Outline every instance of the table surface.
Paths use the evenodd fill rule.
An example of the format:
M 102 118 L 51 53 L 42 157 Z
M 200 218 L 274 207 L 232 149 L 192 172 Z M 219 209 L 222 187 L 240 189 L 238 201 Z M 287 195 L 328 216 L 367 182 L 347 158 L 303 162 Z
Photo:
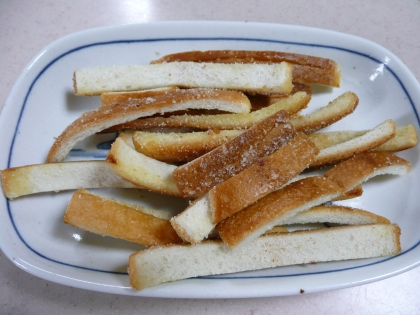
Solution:
M 418 61 L 420 49 L 420 0 L 377 0 L 367 1 L 357 0 L 337 1 L 320 0 L 311 2 L 302 0 L 284 2 L 272 0 L 233 0 L 229 1 L 179 0 L 102 0 L 93 1 L 75 0 L 71 1 L 57 0 L 22 1 L 0 1 L 0 102 L 0 110 L 4 105 L 8 95 L 19 75 L 31 58 L 49 43 L 67 34 L 91 28 L 110 25 L 175 20 L 216 20 L 266 22 L 303 25 L 349 33 L 374 41 L 396 54 L 408 67 L 418 79 L 420 75 L 420 65 Z M 0 314 L 135 314 L 139 313 L 153 314 L 306 314 L 311 311 L 320 314 L 420 314 L 420 267 L 391 278 L 362 286 L 313 294 L 285 297 L 260 298 L 256 299 L 207 300 L 155 299 L 113 295 L 82 290 L 64 286 L 39 279 L 18 268 L 0 251 Z

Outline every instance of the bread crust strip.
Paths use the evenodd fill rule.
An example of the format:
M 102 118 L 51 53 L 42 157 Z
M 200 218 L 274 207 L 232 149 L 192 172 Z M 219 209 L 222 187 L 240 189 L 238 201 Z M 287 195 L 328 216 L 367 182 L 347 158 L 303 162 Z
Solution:
M 216 131 L 210 130 L 208 131 L 186 132 L 182 133 L 178 132 L 165 133 L 161 132 L 137 131 L 133 133 L 133 140 L 136 150 L 146 155 L 161 161 L 168 162 L 188 162 L 206 153 L 236 137 L 246 130 L 220 130 Z M 415 127 L 411 125 L 397 127 L 395 136 L 381 145 L 372 149 L 376 151 L 383 151 L 396 152 L 406 150 L 412 148 L 417 145 L 418 140 Z M 319 150 L 321 150 L 363 136 L 371 130 L 363 130 L 361 131 L 341 131 L 313 133 L 308 135 L 311 140 Z
M 157 210 L 150 209 L 122 202 L 118 202 L 113 199 L 103 197 L 89 193 L 87 190 L 81 189 L 74 193 L 69 203 L 64 216 L 64 223 L 83 230 L 104 236 L 109 236 L 147 246 L 182 243 L 182 241 L 173 229 L 169 222 L 168 218 L 164 218 L 162 214 Z
M 64 130 L 62 134 L 57 138 L 50 150 L 47 158 L 47 162 L 60 162 L 64 160 L 68 153 L 74 146 L 77 142 L 94 134 L 115 125 L 134 120 L 141 117 L 151 116 L 157 113 L 170 112 L 191 108 L 214 109 L 222 109 L 228 111 L 249 111 L 250 107 L 249 100 L 242 93 L 231 91 L 226 91 L 206 89 L 190 89 L 186 90 L 177 90 L 152 97 L 142 98 L 131 104 L 125 104 L 120 105 L 103 107 L 84 113 Z
M 283 224 L 299 213 L 338 197 L 341 193 L 349 190 L 375 176 L 383 174 L 406 175 L 410 169 L 410 162 L 386 152 L 365 152 L 341 163 L 329 171 L 322 177 L 310 177 L 293 183 L 268 195 L 252 205 L 221 222 L 217 227 L 220 237 L 229 246 L 234 247 L 252 241 L 274 226 Z
M 206 241 L 197 245 L 172 245 L 153 247 L 130 255 L 128 270 L 132 287 L 137 290 L 143 289 L 167 282 L 200 276 L 222 274 L 263 269 L 291 265 L 365 258 L 396 255 L 401 252 L 400 239 L 400 228 L 394 224 L 376 224 L 372 225 L 349 226 L 264 235 L 253 242 L 245 245 L 239 250 L 227 248 L 221 241 Z
M 172 174 L 175 180 L 177 186 L 182 196 L 192 198 L 196 197 L 202 194 L 252 165 L 261 158 L 271 154 L 286 143 L 296 135 L 295 130 L 288 122 L 288 114 L 284 111 L 280 111 L 261 122 L 255 125 L 237 137 L 192 161 L 176 168 Z
M 127 132 L 121 134 L 114 142 L 107 156 L 106 161 L 110 168 L 119 176 L 123 179 L 137 186 L 151 191 L 174 196 L 181 196 L 171 173 L 175 170 L 176 166 L 155 160 L 136 151 L 132 142 L 132 133 Z
M 104 161 L 76 161 L 74 162 L 69 162 L 32 165 L 10 168 L 1 171 L 1 176 L 4 193 L 7 199 L 12 199 L 26 195 L 44 192 L 68 190 L 82 188 L 140 188 L 124 180 L 113 172 L 109 165 Z
M 191 51 L 178 53 L 167 55 L 157 60 L 151 62 L 152 64 L 185 61 L 223 63 L 272 63 L 287 62 L 293 65 L 293 82 L 309 84 L 317 84 L 335 87 L 339 87 L 341 79 L 341 71 L 338 63 L 330 59 L 300 54 L 286 52 L 268 51 L 252 51 L 230 50 L 214 50 L 210 51 Z
M 172 63 L 125 66 L 112 66 L 80 69 L 75 71 L 73 77 L 73 87 L 76 95 L 92 96 L 107 92 L 132 91 L 174 86 L 188 88 L 198 88 L 225 89 L 264 94 L 289 94 L 293 89 L 292 78 L 293 66 L 286 62 L 275 64 L 226 64 L 183 62 L 174 62 Z
M 285 225 L 298 224 L 324 223 L 328 223 L 346 225 L 382 224 L 390 224 L 391 222 L 386 218 L 364 210 L 350 207 L 333 205 L 319 205 L 311 208 L 294 216 L 285 222 Z
M 171 128 L 174 127 L 190 127 L 205 130 L 211 129 L 215 130 L 236 129 L 246 129 L 276 112 L 283 109 L 290 113 L 294 113 L 299 110 L 307 106 L 311 98 L 304 92 L 299 92 L 270 106 L 250 113 L 240 114 L 198 115 L 187 115 L 164 117 L 153 117 L 140 119 L 109 128 L 108 132 L 126 129 L 143 129 L 159 127 Z M 315 132 L 336 122 L 353 112 L 357 106 L 359 101 L 357 95 L 352 92 L 346 92 L 341 95 L 332 101 L 326 106 L 316 110 L 312 113 L 292 119 L 293 124 L 297 130 L 308 134 Z
M 178 215 L 171 219 L 171 224 L 183 240 L 192 243 L 198 243 L 208 236 L 218 222 L 241 210 L 261 198 L 285 184 L 307 167 L 318 151 L 304 134 L 299 134 L 285 145 L 272 154 L 261 161 L 254 164 L 237 175 L 214 187 L 207 193 L 191 204 L 188 208 Z
M 307 106 L 311 99 L 311 96 L 304 92 L 298 92 L 288 97 L 283 99 L 278 102 L 267 107 L 250 113 L 239 113 L 234 115 L 230 114 L 204 115 L 185 115 L 166 117 L 152 117 L 139 119 L 108 128 L 107 132 L 112 132 L 120 130 L 129 129 L 135 130 L 140 129 L 157 128 L 155 127 L 168 128 L 190 127 L 203 130 L 214 129 L 212 130 L 235 129 L 247 129 L 255 124 L 260 122 L 268 117 L 281 110 L 286 110 L 289 114 L 293 114 Z

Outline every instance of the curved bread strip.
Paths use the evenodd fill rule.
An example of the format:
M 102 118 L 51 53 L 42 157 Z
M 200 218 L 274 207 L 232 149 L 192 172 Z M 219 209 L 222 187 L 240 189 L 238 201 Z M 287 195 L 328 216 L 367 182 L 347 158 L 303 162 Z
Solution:
M 352 139 L 332 146 L 321 150 L 314 161 L 311 163 L 310 167 L 317 167 L 335 163 L 353 156 L 357 154 L 377 147 L 383 144 L 395 136 L 396 132 L 396 124 L 391 120 L 387 120 L 370 131 L 358 137 Z
M 102 93 L 100 96 L 101 106 L 112 106 L 136 99 L 147 97 L 152 97 L 179 89 L 178 87 L 163 87 L 165 88 L 160 88 L 145 90 L 138 91 L 120 92 L 110 92 Z
M 310 100 L 310 96 L 303 92 L 299 92 L 293 95 L 265 108 L 250 113 L 238 114 L 198 115 L 185 115 L 165 117 L 158 117 L 144 118 L 108 128 L 108 132 L 124 129 L 143 129 L 159 127 L 189 127 L 206 130 L 211 129 L 217 130 L 232 129 L 246 129 L 257 123 L 278 111 L 283 109 L 291 113 L 295 113 L 307 105 Z M 298 131 L 309 133 L 315 132 L 336 122 L 353 112 L 357 106 L 359 101 L 357 95 L 351 92 L 346 92 L 332 101 L 326 106 L 319 109 L 312 113 L 292 119 L 292 123 Z
M 339 164 L 327 172 L 326 172 L 324 176 L 336 182 L 347 191 L 375 176 L 386 174 L 399 175 L 407 175 L 412 167 L 408 161 L 389 152 L 371 151 L 373 152 L 363 152 Z
M 136 151 L 133 147 L 133 145 L 128 133 L 118 137 L 112 145 L 106 160 L 110 168 L 119 176 L 125 180 L 132 183 L 137 186 L 152 191 L 164 194 L 176 196 L 180 196 L 179 190 L 177 188 L 172 173 L 176 167 L 172 165 L 161 162 L 148 157 Z
M 47 158 L 47 162 L 61 162 L 77 142 L 109 127 L 142 117 L 151 116 L 158 113 L 169 112 L 191 108 L 218 109 L 229 111 L 243 111 L 244 107 L 249 111 L 250 105 L 249 101 L 242 93 L 231 91 L 227 91 L 203 89 L 191 89 L 187 90 L 177 90 L 163 94 L 157 95 L 153 98 L 149 97 L 138 99 L 134 102 L 129 104 L 125 103 L 120 105 L 102 107 L 83 114 L 65 129 L 63 133 L 57 138 L 50 150 Z
M 329 223 L 347 225 L 379 224 L 388 224 L 391 222 L 386 218 L 364 210 L 349 207 L 332 205 L 328 206 L 322 205 L 320 206 L 316 206 L 306 211 L 299 213 L 285 222 L 285 224 L 297 224 L 320 223 Z
M 104 236 L 109 236 L 140 244 L 147 246 L 162 245 L 182 242 L 170 224 L 168 218 L 162 218 L 162 214 L 158 210 L 148 209 L 143 207 L 116 201 L 112 199 L 99 196 L 92 194 L 85 190 L 81 189 L 74 193 L 69 203 L 64 216 L 64 222 L 74 227 L 90 232 Z
M 286 52 L 268 51 L 251 51 L 229 50 L 214 50 L 212 51 L 191 51 L 178 53 L 167 55 L 157 60 L 151 62 L 152 64 L 168 62 L 190 61 L 197 62 L 230 63 L 274 63 L 287 62 L 293 65 L 293 82 L 312 84 L 318 84 L 336 87 L 340 87 L 341 73 L 339 65 L 334 61 L 330 59 L 313 56 L 299 54 Z
M 310 162 L 318 152 L 311 142 L 307 138 L 304 134 L 299 134 L 288 143 L 272 154 L 261 161 L 254 164 L 240 173 L 217 186 L 193 202 L 188 208 L 178 215 L 171 219 L 171 224 L 183 240 L 192 243 L 198 243 L 208 236 L 218 222 L 238 211 L 274 190 L 278 189 L 283 185 L 287 183 L 304 169 Z
M 329 171 L 322 177 L 309 177 L 291 184 L 282 189 L 268 195 L 252 205 L 221 222 L 217 227 L 220 236 L 225 243 L 232 247 L 249 242 L 253 240 L 274 226 L 284 224 L 288 220 L 299 213 L 336 198 L 343 192 L 349 191 L 358 185 L 375 176 L 385 174 L 403 175 L 407 174 L 410 168 L 410 163 L 387 152 L 367 152 L 358 155 L 341 163 Z
M 31 165 L 6 169 L 1 171 L 1 176 L 4 194 L 7 198 L 12 199 L 25 195 L 44 192 L 68 190 L 82 188 L 140 188 L 124 180 L 114 173 L 105 161 L 77 161 L 75 162 L 67 162 Z
M 321 108 L 310 114 L 299 117 L 293 120 L 293 124 L 298 131 L 304 132 L 308 134 L 317 131 L 330 125 L 340 120 L 344 117 L 350 114 L 354 111 L 358 104 L 359 100 L 356 94 L 352 92 L 346 92 L 341 95 L 332 101 L 326 106 Z
M 188 163 L 178 167 L 174 170 L 173 175 L 177 186 L 181 194 L 186 197 L 196 197 L 206 192 L 216 185 L 221 183 L 247 168 L 263 157 L 269 155 L 289 141 L 295 134 L 295 130 L 288 122 L 288 114 L 284 111 L 280 111 L 256 125 L 255 125 L 237 137 L 202 156 Z
M 206 115 L 185 115 L 166 117 L 158 117 L 144 118 L 119 125 L 114 126 L 108 129 L 109 132 L 125 129 L 143 129 L 159 127 L 164 127 L 168 128 L 189 127 L 206 130 L 211 129 L 215 130 L 232 129 L 247 129 L 272 115 L 280 110 L 284 110 L 291 114 L 296 112 L 307 106 L 311 99 L 311 96 L 304 92 L 298 92 L 291 96 L 287 97 L 272 105 L 250 113 L 228 114 Z
M 293 87 L 292 80 L 293 66 L 285 62 L 277 64 L 226 64 L 183 62 L 175 62 L 171 63 L 127 66 L 113 66 L 93 68 L 87 68 L 76 70 L 73 77 L 75 95 L 99 95 L 106 92 L 131 91 L 173 86 L 191 88 L 215 88 L 235 90 L 266 94 L 271 93 L 287 94 L 291 92 Z
M 140 290 L 166 282 L 201 276 L 256 270 L 290 265 L 367 258 L 396 255 L 401 252 L 400 239 L 400 230 L 398 226 L 393 224 L 377 224 L 373 225 L 350 226 L 291 232 L 265 235 L 237 250 L 228 248 L 220 241 L 207 241 L 197 245 L 173 245 L 154 247 L 130 255 L 128 269 L 132 288 Z

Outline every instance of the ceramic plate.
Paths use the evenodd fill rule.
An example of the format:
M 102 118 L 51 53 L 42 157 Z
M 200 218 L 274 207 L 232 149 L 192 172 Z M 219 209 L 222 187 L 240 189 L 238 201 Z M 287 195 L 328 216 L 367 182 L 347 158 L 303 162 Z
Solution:
M 399 126 L 411 124 L 419 128 L 420 87 L 415 78 L 399 59 L 381 46 L 360 38 L 340 33 L 297 26 L 269 24 L 218 22 L 166 22 L 134 25 L 127 25 L 88 30 L 59 39 L 42 50 L 29 64 L 16 82 L 1 116 L 1 169 L 44 162 L 48 151 L 56 136 L 83 112 L 98 107 L 98 97 L 77 97 L 72 94 L 72 72 L 79 68 L 106 65 L 122 65 L 145 64 L 166 54 L 189 50 L 233 49 L 254 50 L 276 50 L 322 56 L 336 60 L 342 67 L 342 86 L 336 89 L 315 88 L 308 112 L 325 105 L 343 92 L 351 90 L 359 96 L 360 104 L 354 113 L 332 126 L 327 130 L 349 130 L 370 129 L 391 117 Z M 298 294 L 303 290 L 308 293 L 359 285 L 395 275 L 418 265 L 420 260 L 419 195 L 416 189 L 420 183 L 419 149 L 415 148 L 398 154 L 410 161 L 413 167 L 409 175 L 402 177 L 387 176 L 371 180 L 364 187 L 364 195 L 345 203 L 385 216 L 401 227 L 402 253 L 396 257 L 324 263 L 276 268 L 267 270 L 185 280 L 161 285 L 138 292 L 131 289 L 126 269 L 128 256 L 142 247 L 115 239 L 93 235 L 65 225 L 62 218 L 72 192 L 46 193 L 23 197 L 10 201 L 0 197 L 0 242 L 2 250 L 17 266 L 36 276 L 69 286 L 111 293 L 142 296 L 192 298 L 222 298 L 276 296 Z M 95 190 L 96 193 L 143 204 L 153 208 L 180 211 L 186 206 L 185 201 L 136 190 Z M 105 135 L 80 142 L 67 159 L 104 159 L 114 135 Z

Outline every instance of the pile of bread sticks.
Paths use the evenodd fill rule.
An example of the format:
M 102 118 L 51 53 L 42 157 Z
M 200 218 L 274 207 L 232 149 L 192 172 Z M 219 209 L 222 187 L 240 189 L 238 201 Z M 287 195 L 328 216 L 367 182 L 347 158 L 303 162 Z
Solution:
M 410 171 L 410 162 L 393 153 L 414 147 L 417 143 L 417 132 L 413 126 L 397 126 L 391 118 L 369 130 L 324 132 L 320 130 L 351 114 L 360 102 L 355 92 L 346 92 L 319 109 L 303 116 L 301 110 L 311 105 L 311 85 L 340 87 L 341 69 L 335 61 L 320 57 L 272 51 L 192 51 L 168 55 L 147 65 L 77 69 L 74 74 L 74 93 L 81 96 L 100 95 L 101 107 L 83 114 L 65 129 L 55 140 L 44 163 L 6 169 L 0 172 L 5 197 L 12 199 L 28 194 L 75 189 L 64 216 L 64 222 L 80 229 L 137 243 L 148 247 L 128 257 L 128 270 L 133 289 L 140 290 L 163 283 L 187 278 L 299 264 L 396 255 L 401 251 L 399 227 L 383 217 L 364 210 L 335 205 L 331 201 L 359 197 L 363 192 L 362 183 L 375 176 L 384 174 L 405 175 Z M 137 188 L 190 200 L 189 206 L 174 217 L 166 211 L 150 209 L 90 193 L 87 188 Z M 105 160 L 65 161 L 67 155 L 78 142 L 96 133 L 119 132 Z M 334 227 L 307 229 L 305 224 L 330 222 Z M 288 231 L 287 226 L 301 224 L 303 229 Z M 320 169 L 319 175 L 309 175 L 307 170 Z

